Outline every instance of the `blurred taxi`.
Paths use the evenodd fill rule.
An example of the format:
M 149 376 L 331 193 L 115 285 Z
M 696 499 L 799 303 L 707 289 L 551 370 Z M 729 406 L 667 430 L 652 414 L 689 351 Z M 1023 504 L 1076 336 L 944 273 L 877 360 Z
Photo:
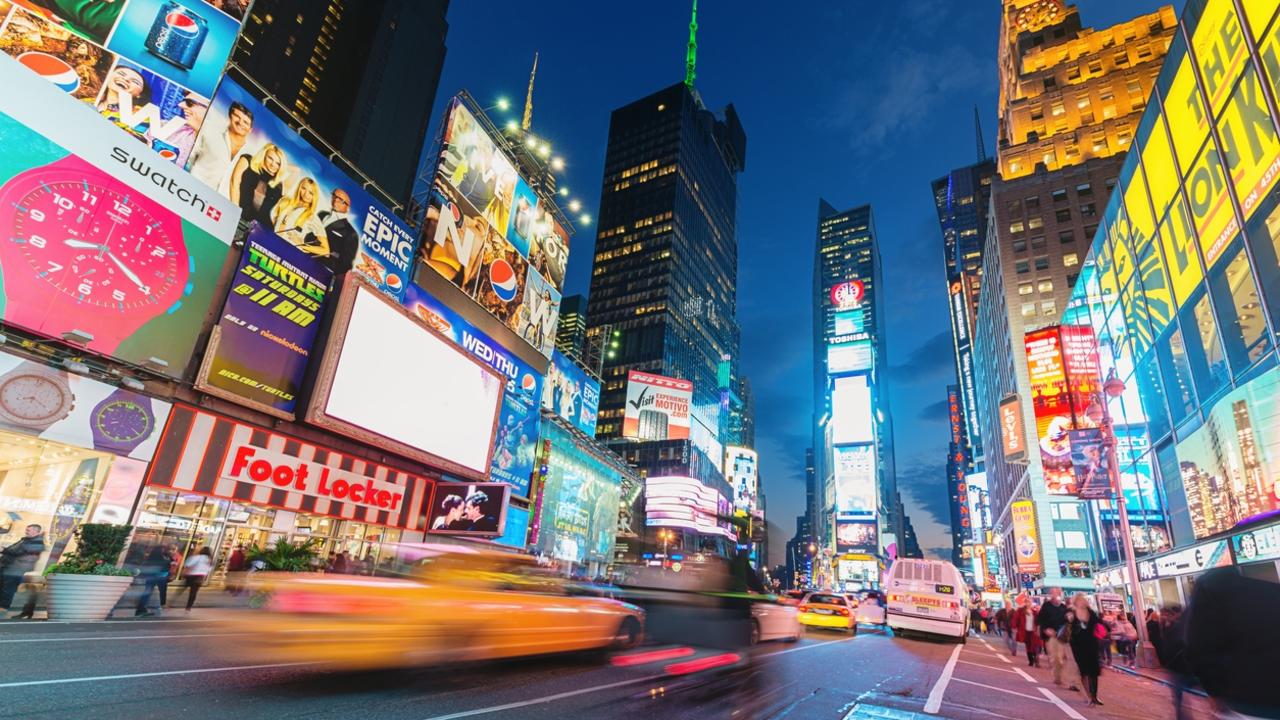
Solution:
M 226 619 L 246 634 L 228 651 L 258 661 L 320 663 L 345 669 L 370 669 L 636 646 L 643 636 L 644 611 L 633 605 L 608 598 L 569 594 L 572 587 L 527 556 L 447 546 L 427 550 L 398 578 L 367 577 L 327 574 L 258 573 L 252 578 L 252 589 L 268 598 L 261 612 L 239 613 Z
M 853 608 L 846 597 L 840 594 L 815 592 L 807 595 L 799 606 L 799 621 L 804 626 L 842 630 L 856 635 L 857 624 Z

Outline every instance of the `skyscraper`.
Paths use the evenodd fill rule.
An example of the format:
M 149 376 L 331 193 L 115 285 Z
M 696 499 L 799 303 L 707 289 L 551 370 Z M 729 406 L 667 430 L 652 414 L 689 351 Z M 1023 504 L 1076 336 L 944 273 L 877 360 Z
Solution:
M 557 349 L 569 356 L 581 359 L 586 333 L 586 318 L 587 302 L 585 297 L 581 295 L 572 295 L 562 299 L 555 343 Z
M 1067 302 L 1150 93 L 1178 25 L 1170 7 L 1103 29 L 1083 28 L 1077 8 L 1052 0 L 1004 0 L 999 51 L 1000 76 L 998 178 L 993 184 L 974 337 L 975 383 L 993 520 L 1002 533 L 1007 586 L 1014 586 L 1016 566 L 1010 507 L 1013 500 L 1032 499 L 1044 558 L 1031 576 L 1043 575 L 1042 584 L 1088 589 L 1093 582 L 1062 570 L 1093 559 L 1087 518 L 1073 496 L 1048 496 L 1037 451 L 1030 452 L 1027 464 L 1011 464 L 995 451 L 1001 437 L 996 408 L 1004 396 L 1019 394 L 1028 446 L 1038 446 L 1024 346 L 1024 333 L 1057 322 Z
M 396 202 L 408 204 L 446 52 L 448 0 L 259 0 L 255 0 L 231 58 L 251 79 L 306 123 L 311 130 L 383 189 Z

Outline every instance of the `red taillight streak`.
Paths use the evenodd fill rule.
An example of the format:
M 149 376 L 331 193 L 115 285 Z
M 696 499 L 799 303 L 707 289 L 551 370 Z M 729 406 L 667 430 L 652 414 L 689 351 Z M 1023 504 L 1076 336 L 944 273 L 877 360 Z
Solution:
M 694 654 L 695 650 L 688 647 L 667 649 L 616 656 L 612 658 L 611 663 L 618 667 L 627 667 L 649 663 L 670 660 L 682 657 L 686 657 Z
M 666 666 L 665 671 L 670 675 L 682 675 L 716 668 L 734 664 L 741 659 L 739 655 L 734 653 L 726 653 L 719 655 L 715 655 L 679 663 L 674 663 Z

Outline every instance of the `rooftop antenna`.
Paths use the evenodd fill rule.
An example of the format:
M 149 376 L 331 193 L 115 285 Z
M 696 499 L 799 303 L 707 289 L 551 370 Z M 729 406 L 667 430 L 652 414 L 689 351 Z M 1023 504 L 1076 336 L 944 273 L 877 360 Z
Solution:
M 698 27 L 696 18 L 697 8 L 697 0 L 693 0 L 691 20 L 689 27 L 690 34 L 687 48 L 685 85 L 692 90 L 694 86 L 697 48 L 696 33 Z
M 529 80 L 521 126 L 522 131 L 529 131 L 531 125 L 533 106 L 533 91 L 538 62 L 538 54 L 536 51 Z
M 974 106 L 974 116 L 976 136 L 977 151 L 979 163 L 987 160 L 987 154 L 985 148 L 984 140 L 980 120 L 980 114 L 976 103 Z

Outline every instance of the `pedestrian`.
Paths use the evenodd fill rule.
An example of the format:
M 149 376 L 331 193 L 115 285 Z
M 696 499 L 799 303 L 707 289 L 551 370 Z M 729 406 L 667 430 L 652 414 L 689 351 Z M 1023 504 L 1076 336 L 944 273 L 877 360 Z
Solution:
M 156 545 L 147 553 L 142 562 L 140 570 L 140 576 L 145 582 L 144 588 L 135 608 L 135 618 L 152 614 L 147 610 L 153 590 L 158 589 L 158 603 L 157 610 L 154 614 L 159 615 L 167 600 L 167 588 L 170 576 L 172 558 L 167 547 L 163 545 Z
M 1160 618 L 1160 613 L 1154 608 L 1148 608 L 1146 614 L 1145 619 L 1148 641 L 1150 642 L 1158 657 L 1162 650 L 1162 636 Z
M 1045 642 L 1051 665 L 1055 685 L 1062 686 L 1064 674 L 1070 675 L 1070 650 L 1067 644 L 1059 639 L 1060 632 L 1067 621 L 1066 617 L 1069 609 L 1063 601 L 1063 590 L 1058 586 L 1049 589 L 1049 600 L 1041 606 L 1037 618 L 1037 626 Z M 1073 682 L 1068 687 L 1071 691 L 1080 689 Z
M 1115 619 L 1114 632 L 1117 650 L 1129 667 L 1134 667 L 1136 663 L 1136 642 L 1138 634 L 1127 613 L 1123 613 Z
M 237 544 L 228 559 L 226 566 L 227 575 L 226 590 L 233 595 L 239 595 L 243 588 L 243 578 L 247 565 L 247 560 L 244 550 L 243 544 Z
M 1004 607 L 1004 630 L 1006 641 L 1010 651 L 1010 656 L 1016 656 L 1018 641 L 1016 633 L 1016 626 L 1014 622 L 1014 616 L 1015 610 L 1009 606 Z
M 976 636 L 980 633 L 982 624 L 981 612 L 976 604 L 970 607 L 970 624 L 969 629 L 970 633 Z
M 1106 666 L 1111 668 L 1112 662 L 1112 644 L 1114 636 L 1115 619 L 1113 614 L 1108 612 L 1101 617 L 1100 622 L 1105 631 L 1106 635 L 1099 640 L 1100 662 Z
M 0 550 L 0 610 L 8 610 L 15 594 L 25 575 L 29 572 L 33 572 L 40 557 L 45 551 L 42 525 L 30 524 L 25 527 L 23 537 L 16 542 Z
M 331 573 L 335 572 L 335 565 L 337 558 L 336 552 L 331 551 L 328 556 L 324 569 L 325 573 Z
M 1206 572 L 1196 583 L 1188 609 L 1183 615 L 1186 645 L 1184 656 L 1188 669 L 1198 677 L 1205 691 L 1214 699 L 1241 718 L 1280 718 L 1280 685 L 1275 678 L 1276 668 L 1280 666 L 1280 626 L 1270 621 L 1280 606 L 1280 585 L 1240 575 L 1237 567 L 1227 567 Z M 1167 628 L 1166 644 L 1172 646 L 1179 623 Z
M 1186 625 L 1181 606 L 1171 605 L 1159 612 L 1160 634 L 1162 640 L 1157 656 L 1161 664 L 1170 675 L 1174 716 L 1179 720 L 1191 717 L 1184 710 L 1183 697 L 1188 688 L 1195 684 L 1194 673 L 1187 652 L 1187 636 Z
M 1032 609 L 1029 596 L 1024 592 L 1017 596 L 1016 601 L 1019 607 L 1012 613 L 1011 620 L 1013 646 L 1016 652 L 1016 643 L 1020 642 L 1024 643 L 1029 666 L 1038 667 L 1038 658 L 1041 648 L 1041 637 L 1037 625 L 1037 613 Z
M 1099 706 L 1103 704 L 1098 698 L 1098 684 L 1101 673 L 1100 656 L 1100 646 L 1106 631 L 1097 614 L 1089 605 L 1086 595 L 1079 592 L 1073 595 L 1070 609 L 1066 615 L 1066 623 L 1061 632 L 1068 642 L 1091 706 Z
M 339 574 L 347 574 L 350 570 L 350 565 L 347 552 L 343 552 L 339 553 L 334 561 L 332 572 Z
M 185 586 L 188 592 L 186 603 L 186 608 L 188 612 L 192 609 L 199 590 L 204 584 L 212 569 L 212 550 L 206 546 L 201 548 L 199 552 L 187 558 L 183 568 L 185 579 Z

